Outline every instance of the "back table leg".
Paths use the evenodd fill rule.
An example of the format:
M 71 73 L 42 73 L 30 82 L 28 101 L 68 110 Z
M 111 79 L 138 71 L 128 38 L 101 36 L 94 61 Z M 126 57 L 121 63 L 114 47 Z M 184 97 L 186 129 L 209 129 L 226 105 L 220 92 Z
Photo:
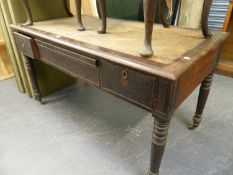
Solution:
M 203 111 L 209 94 L 211 86 L 213 79 L 213 73 L 211 73 L 202 83 L 200 89 L 198 100 L 195 116 L 193 118 L 193 124 L 188 128 L 190 129 L 194 129 L 198 127 L 200 125 L 202 118 Z
M 38 83 L 36 74 L 34 64 L 32 59 L 26 56 L 25 57 L 25 62 L 26 66 L 29 76 L 31 82 L 34 95 L 36 100 L 40 101 L 43 105 L 41 94 Z
M 168 117 L 154 116 L 154 124 L 152 136 L 151 152 L 151 156 L 150 167 L 149 175 L 159 175 L 159 171 L 165 148 L 167 139 L 168 132 L 170 120 Z

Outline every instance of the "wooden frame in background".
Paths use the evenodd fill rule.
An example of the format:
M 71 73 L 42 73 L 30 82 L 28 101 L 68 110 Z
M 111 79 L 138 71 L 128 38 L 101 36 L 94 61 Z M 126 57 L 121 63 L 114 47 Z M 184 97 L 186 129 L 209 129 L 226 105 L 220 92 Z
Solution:
M 4 80 L 10 78 L 14 76 L 12 67 L 10 62 L 9 59 L 5 44 L 4 43 L 2 33 L 0 30 L 0 80 Z
M 222 52 L 220 56 L 220 60 L 218 65 L 217 67 L 217 71 L 216 71 L 218 74 L 226 76 L 231 77 L 233 78 L 233 41 L 233 0 L 231 0 L 229 5 L 225 20 L 224 25 L 222 31 L 226 32 L 230 32 L 230 37 L 224 42 Z

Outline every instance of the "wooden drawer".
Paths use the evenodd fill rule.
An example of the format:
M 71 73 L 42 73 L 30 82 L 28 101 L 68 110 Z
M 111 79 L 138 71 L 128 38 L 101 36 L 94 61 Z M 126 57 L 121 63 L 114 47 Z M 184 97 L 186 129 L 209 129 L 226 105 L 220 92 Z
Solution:
M 154 91 L 155 78 L 147 76 L 143 74 L 126 69 L 106 62 L 104 62 L 103 65 L 103 72 L 102 85 L 103 89 L 104 89 L 111 92 L 112 93 L 127 99 L 132 102 L 151 110 L 152 106 L 153 97 Z
M 77 78 L 83 79 L 83 80 L 93 84 L 97 86 L 99 86 L 99 70 L 98 61 L 95 59 L 78 54 L 62 48 L 49 44 L 39 40 L 36 40 L 36 43 L 38 46 L 40 54 L 40 60 L 46 62 L 46 63 L 56 67 L 61 70 Z
M 28 56 L 34 59 L 38 59 L 39 57 L 39 53 L 38 48 L 33 38 L 27 36 L 16 32 L 13 33 L 15 40 L 16 44 L 19 51 Z

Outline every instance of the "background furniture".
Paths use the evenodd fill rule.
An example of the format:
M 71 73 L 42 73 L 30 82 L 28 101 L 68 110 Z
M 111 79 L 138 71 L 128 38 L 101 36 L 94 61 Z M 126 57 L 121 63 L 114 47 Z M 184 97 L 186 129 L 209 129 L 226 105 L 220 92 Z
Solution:
M 229 5 L 225 21 L 223 29 L 223 31 L 228 32 L 230 33 L 230 37 L 224 42 L 222 53 L 220 57 L 220 61 L 218 66 L 217 69 L 217 73 L 223 75 L 231 77 L 233 77 L 233 1 L 231 0 L 230 5 Z

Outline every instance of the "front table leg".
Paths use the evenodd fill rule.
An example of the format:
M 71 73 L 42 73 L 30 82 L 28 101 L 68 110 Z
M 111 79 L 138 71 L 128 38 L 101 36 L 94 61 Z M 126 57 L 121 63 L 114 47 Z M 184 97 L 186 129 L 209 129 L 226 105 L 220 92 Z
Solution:
M 200 124 L 202 120 L 202 116 L 205 105 L 210 91 L 211 86 L 213 79 L 213 73 L 210 74 L 210 75 L 206 77 L 206 78 L 202 83 L 200 89 L 198 100 L 195 116 L 193 118 L 193 123 L 189 128 L 189 129 L 193 129 L 197 128 Z
M 36 100 L 40 101 L 43 105 L 41 94 L 38 83 L 36 74 L 34 64 L 32 59 L 26 56 L 25 57 L 25 62 L 26 66 L 29 76 L 31 82 L 34 95 Z
M 168 117 L 160 117 L 154 116 L 154 124 L 152 136 L 151 153 L 150 168 L 149 175 L 159 175 L 159 171 L 165 148 L 167 139 L 168 132 L 170 120 Z

